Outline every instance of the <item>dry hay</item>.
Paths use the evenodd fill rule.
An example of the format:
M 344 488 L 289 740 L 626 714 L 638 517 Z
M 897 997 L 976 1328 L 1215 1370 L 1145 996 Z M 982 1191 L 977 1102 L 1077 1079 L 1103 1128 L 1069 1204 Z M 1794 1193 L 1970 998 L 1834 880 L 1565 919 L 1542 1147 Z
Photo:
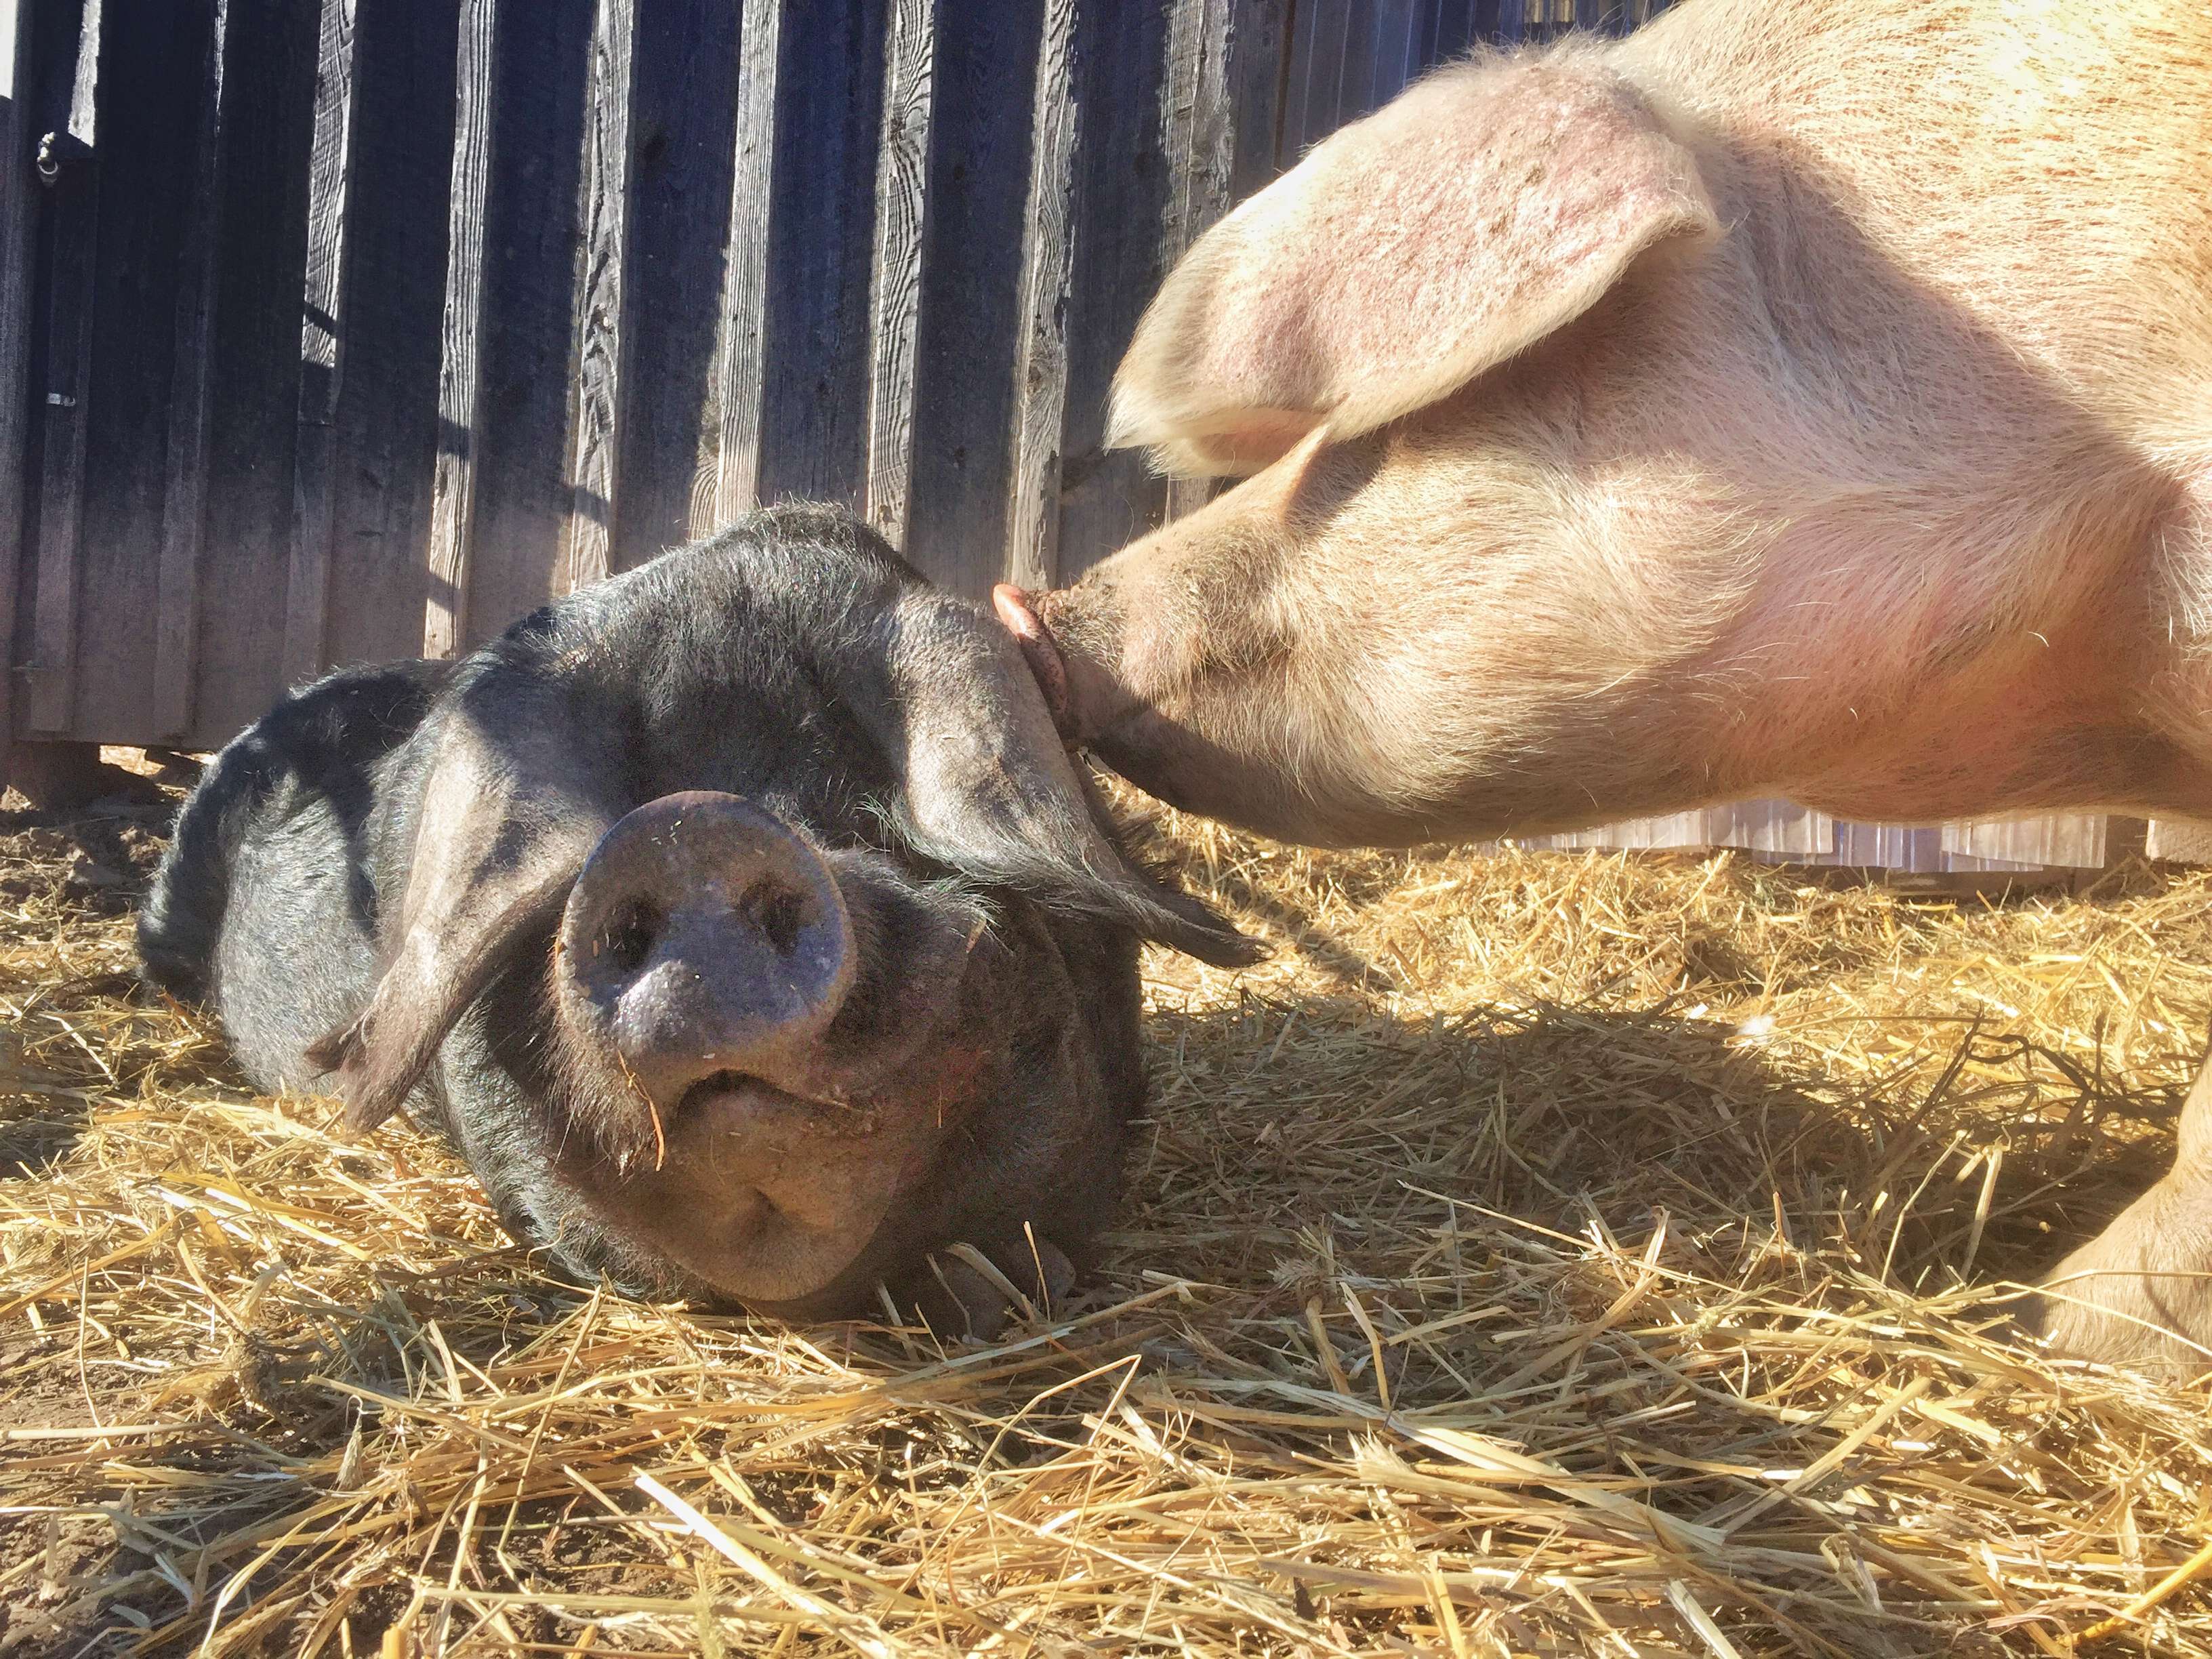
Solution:
M 2206 1395 L 2051 1361 L 2004 1335 L 1987 1293 L 2087 1234 L 2159 1167 L 2212 1003 L 2212 878 L 2128 868 L 2085 896 L 1929 902 L 1715 858 L 1308 856 L 1180 821 L 1161 833 L 1189 875 L 1280 945 L 1273 963 L 1236 978 L 1152 958 L 1153 1112 L 1135 1136 L 1127 1222 L 1080 1298 L 981 1348 L 866 1323 L 803 1331 L 635 1303 L 550 1281 L 507 1244 L 455 1161 L 404 1127 L 350 1149 L 325 1139 L 326 1103 L 253 1098 L 204 1026 L 132 989 L 119 864 L 143 854 L 107 822 L 0 842 L 0 1595 L 13 1653 L 2212 1653 L 2203 1566 Z

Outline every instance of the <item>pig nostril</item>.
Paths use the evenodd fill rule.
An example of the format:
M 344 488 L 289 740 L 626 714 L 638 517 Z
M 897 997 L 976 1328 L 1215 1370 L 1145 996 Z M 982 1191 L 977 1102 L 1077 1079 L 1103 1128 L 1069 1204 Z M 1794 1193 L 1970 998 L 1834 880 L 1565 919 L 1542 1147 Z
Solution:
M 598 941 L 597 952 L 617 971 L 625 975 L 635 973 L 644 963 L 652 949 L 662 920 L 658 911 L 642 900 L 625 904 L 608 921 Z
M 740 912 L 759 929 L 779 955 L 788 955 L 794 947 L 806 919 L 806 903 L 801 894 L 772 883 L 763 883 L 746 894 L 738 906 Z

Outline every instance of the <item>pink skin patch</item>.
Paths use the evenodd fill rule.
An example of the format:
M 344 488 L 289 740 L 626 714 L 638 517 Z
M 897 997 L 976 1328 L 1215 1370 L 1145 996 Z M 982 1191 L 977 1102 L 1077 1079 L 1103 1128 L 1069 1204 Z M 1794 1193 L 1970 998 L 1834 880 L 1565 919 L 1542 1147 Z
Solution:
M 1060 653 L 1048 630 L 1038 617 L 1030 594 L 1017 586 L 1001 583 L 993 588 L 993 605 L 1001 623 L 1018 640 L 1026 660 L 1057 726 L 1065 732 L 1070 723 L 1066 671 Z

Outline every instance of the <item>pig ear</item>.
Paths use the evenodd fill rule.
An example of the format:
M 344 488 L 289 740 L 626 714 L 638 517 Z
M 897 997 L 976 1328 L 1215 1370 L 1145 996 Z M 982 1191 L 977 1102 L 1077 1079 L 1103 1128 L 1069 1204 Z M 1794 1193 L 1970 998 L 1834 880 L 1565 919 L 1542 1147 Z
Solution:
M 1328 137 L 1295 167 L 1204 234 L 1173 271 L 1143 319 L 1115 379 L 1109 444 L 1152 447 L 1168 471 L 1243 474 L 1268 465 L 1323 422 L 1336 436 L 1354 436 L 1435 402 L 1577 317 L 1606 293 L 1640 253 L 1668 239 L 1712 237 L 1720 227 L 1692 156 L 1626 82 L 1587 53 L 1479 61 L 1437 74 L 1371 116 Z
M 526 930 L 554 922 L 587 854 L 617 815 L 600 798 L 600 780 L 622 776 L 568 722 L 547 688 L 495 672 L 475 678 L 424 733 L 435 744 L 422 795 L 400 912 L 380 924 L 389 962 L 364 1012 L 351 1024 L 327 1035 L 307 1052 L 311 1064 L 332 1073 L 347 1105 L 342 1127 L 351 1135 L 367 1134 L 401 1106 L 429 1067 L 448 1031 L 503 964 L 507 950 Z
M 1093 915 L 1218 966 L 1256 961 L 1264 950 L 1206 906 L 1133 868 L 1092 815 L 1085 789 L 1013 638 L 963 601 L 919 586 L 908 590 L 883 623 L 890 696 L 864 700 L 901 769 L 900 829 L 917 851 L 980 879 L 1028 891 L 1049 908 Z

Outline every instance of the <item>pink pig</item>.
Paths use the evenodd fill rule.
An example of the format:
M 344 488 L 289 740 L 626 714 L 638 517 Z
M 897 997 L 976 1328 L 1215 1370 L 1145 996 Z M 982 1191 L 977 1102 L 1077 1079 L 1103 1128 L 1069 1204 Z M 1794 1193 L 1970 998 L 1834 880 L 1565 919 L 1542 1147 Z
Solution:
M 1306 843 L 1392 843 L 1547 830 L 1774 793 L 1851 817 L 1917 820 L 2072 807 L 2212 817 L 2212 9 L 2197 0 L 1692 0 L 1627 40 L 1480 58 L 1442 71 L 1329 140 L 1200 239 L 1146 313 L 1116 381 L 1112 434 L 1179 473 L 1252 476 L 1058 592 L 997 596 L 1070 737 L 1175 804 Z M 2052 1278 L 2042 1319 L 2061 1347 L 2108 1358 L 2212 1368 L 2212 1067 L 2190 1096 L 2174 1170 Z

